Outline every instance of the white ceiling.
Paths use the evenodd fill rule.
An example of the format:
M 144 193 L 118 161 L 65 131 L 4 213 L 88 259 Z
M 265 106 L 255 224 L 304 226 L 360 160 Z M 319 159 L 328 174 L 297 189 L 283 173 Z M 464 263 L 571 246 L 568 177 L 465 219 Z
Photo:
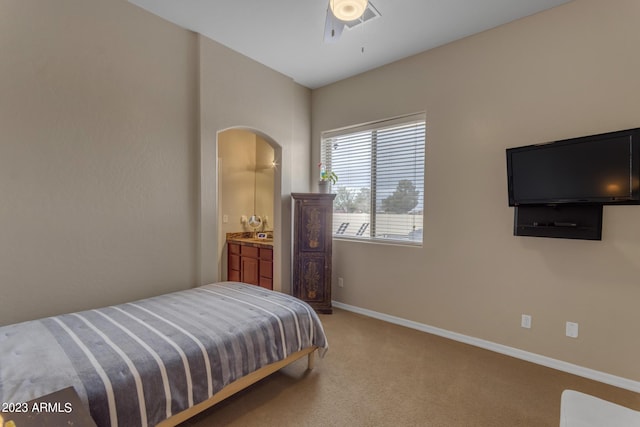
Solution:
M 381 16 L 352 29 L 345 29 L 337 43 L 329 44 L 323 42 L 324 28 L 328 0 L 128 0 L 133 3 L 184 28 L 197 32 L 290 77 L 300 84 L 313 89 L 450 42 L 565 3 L 572 0 L 371 0 Z

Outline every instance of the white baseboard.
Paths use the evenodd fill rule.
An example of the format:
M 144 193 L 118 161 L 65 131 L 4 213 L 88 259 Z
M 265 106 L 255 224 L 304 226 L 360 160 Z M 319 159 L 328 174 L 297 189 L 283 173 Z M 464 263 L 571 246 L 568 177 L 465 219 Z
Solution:
M 640 392 L 640 382 L 594 370 L 559 360 L 499 344 L 489 341 L 469 336 L 409 320 L 346 304 L 336 301 L 331 302 L 334 307 L 392 323 L 461 342 L 516 358 L 565 372 L 600 382 L 635 392 Z

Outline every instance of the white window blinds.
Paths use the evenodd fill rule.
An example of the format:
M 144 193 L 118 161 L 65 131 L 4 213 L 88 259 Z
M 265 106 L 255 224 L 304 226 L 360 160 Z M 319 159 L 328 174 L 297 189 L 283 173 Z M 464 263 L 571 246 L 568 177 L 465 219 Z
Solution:
M 425 114 L 417 114 L 323 133 L 321 160 L 326 170 L 335 172 L 339 180 L 332 188 L 332 192 L 337 194 L 334 204 L 333 230 L 336 237 L 374 240 L 399 241 L 414 244 L 422 243 L 424 199 L 425 132 Z

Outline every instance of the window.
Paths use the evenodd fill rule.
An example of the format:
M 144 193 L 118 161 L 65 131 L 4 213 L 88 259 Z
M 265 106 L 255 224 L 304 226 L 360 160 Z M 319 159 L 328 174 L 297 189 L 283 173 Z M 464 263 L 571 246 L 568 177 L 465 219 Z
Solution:
M 425 144 L 425 114 L 417 114 L 364 125 L 323 132 L 321 140 L 321 159 L 323 167 L 337 175 L 339 180 L 332 188 L 332 192 L 337 194 L 334 203 L 333 233 L 338 237 L 379 241 L 403 242 L 409 244 L 421 244 L 423 227 Z

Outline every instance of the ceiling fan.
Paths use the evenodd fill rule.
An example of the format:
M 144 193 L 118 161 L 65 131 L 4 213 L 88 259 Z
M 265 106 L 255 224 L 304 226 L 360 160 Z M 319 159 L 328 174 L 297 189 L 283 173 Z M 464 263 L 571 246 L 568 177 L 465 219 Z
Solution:
M 334 43 L 339 39 L 345 27 L 352 28 L 362 23 L 381 15 L 369 0 L 329 0 L 326 16 L 324 34 L 324 39 L 325 43 Z

